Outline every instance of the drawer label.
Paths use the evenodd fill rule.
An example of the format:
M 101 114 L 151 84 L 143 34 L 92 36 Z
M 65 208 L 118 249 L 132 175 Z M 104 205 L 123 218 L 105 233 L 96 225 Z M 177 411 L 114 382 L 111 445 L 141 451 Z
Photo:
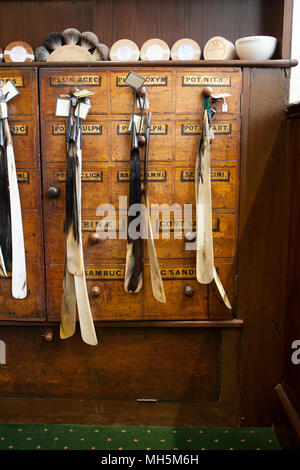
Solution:
M 161 275 L 163 280 L 183 280 L 187 279 L 192 280 L 196 279 L 196 272 L 195 268 L 187 267 L 170 267 L 166 268 L 162 268 L 160 269 Z
M 26 171 L 17 171 L 17 177 L 18 183 L 27 183 L 27 185 L 30 181 L 30 173 Z
M 109 280 L 124 280 L 125 274 L 125 269 L 123 268 L 98 267 L 97 267 L 93 268 L 86 268 L 85 271 L 86 276 L 87 280 L 94 280 L 98 281 Z
M 231 76 L 229 75 L 222 76 L 218 75 L 193 75 L 189 74 L 182 77 L 182 86 L 205 86 L 209 85 L 218 86 L 231 86 Z
M 101 171 L 82 171 L 81 176 L 82 183 L 83 182 L 103 182 L 103 172 Z M 67 172 L 63 171 L 62 172 L 56 173 L 55 177 L 57 182 L 66 182 L 66 173 Z
M 77 86 L 101 86 L 101 76 L 99 75 L 52 75 L 50 78 L 50 86 L 52 87 Z
M 102 125 L 100 124 L 81 124 L 82 134 L 87 135 L 102 135 Z M 56 125 L 52 125 L 52 135 L 65 135 L 65 133 L 66 129 L 65 124 L 54 124 Z
M 211 127 L 215 135 L 229 135 L 232 133 L 232 129 L 231 124 L 225 123 L 213 123 Z M 201 131 L 201 128 L 199 124 L 194 124 L 186 123 L 181 125 L 181 135 L 200 135 Z
M 150 170 L 147 172 L 148 176 L 148 181 L 151 182 L 163 182 L 167 181 L 167 172 L 163 170 Z M 117 172 L 117 181 L 120 182 L 129 182 L 130 178 L 130 171 L 128 170 L 121 170 Z M 144 178 L 144 173 L 145 172 L 141 171 L 141 175 L 142 181 Z
M 196 218 L 192 222 L 188 220 L 182 220 L 174 219 L 176 220 L 164 219 L 163 218 L 157 222 L 156 229 L 156 233 L 170 232 L 182 232 L 184 229 L 192 231 L 196 231 Z M 213 232 L 220 232 L 220 219 L 216 217 L 212 217 L 212 224 Z
M 6 83 L 7 81 L 11 81 L 17 88 L 23 88 L 24 86 L 24 78 L 22 76 L 8 77 L 4 77 L 0 76 L 0 81 L 2 81 Z
M 120 217 L 118 220 L 114 218 L 110 220 L 106 217 L 105 219 L 101 219 L 87 218 L 82 219 L 82 232 L 95 232 L 110 233 L 108 232 L 117 233 L 126 233 L 126 220 Z
M 153 135 L 168 135 L 168 125 L 166 124 L 153 124 L 151 125 L 150 134 Z M 118 124 L 117 129 L 117 134 L 120 135 L 125 135 L 129 134 L 128 125 L 129 127 L 129 121 L 126 122 Z
M 164 86 L 164 87 L 168 85 L 168 76 L 166 75 L 150 75 L 152 76 L 143 77 L 146 78 L 145 85 L 150 86 Z M 119 87 L 128 87 L 128 86 L 125 82 L 127 75 L 123 75 L 122 77 L 121 75 L 116 77 L 116 86 Z
M 18 136 L 18 135 L 27 136 L 28 134 L 28 127 L 27 125 L 15 124 L 13 126 L 12 124 L 11 130 L 13 135 Z
M 230 182 L 230 172 L 231 171 L 227 170 L 212 169 L 211 172 L 211 181 L 214 182 Z M 180 176 L 180 181 L 183 182 L 194 182 L 195 180 L 195 171 L 193 170 L 182 170 Z

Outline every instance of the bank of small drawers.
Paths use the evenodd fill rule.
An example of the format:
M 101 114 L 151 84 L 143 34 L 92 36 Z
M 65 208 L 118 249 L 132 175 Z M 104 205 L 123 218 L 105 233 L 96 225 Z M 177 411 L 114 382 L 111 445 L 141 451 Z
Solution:
M 37 88 L 37 70 L 33 68 L 1 69 L 0 74 L 0 80 L 6 81 L 11 80 L 20 92 L 14 99 L 9 102 L 10 119 L 22 210 L 27 268 L 28 294 L 27 298 L 21 301 L 12 299 L 11 288 L 11 272 L 7 279 L 0 278 L 0 319 L 15 320 L 40 320 L 46 318 L 45 297 L 44 261 L 42 241 L 43 226 L 42 217 L 41 169 L 40 162 L 39 125 L 38 95 Z
M 126 294 L 123 288 L 126 250 L 126 238 L 106 239 L 94 245 L 89 238 L 98 225 L 103 232 L 115 227 L 119 235 L 123 229 L 121 212 L 118 208 L 119 197 L 129 195 L 130 139 L 128 125 L 132 108 L 132 93 L 123 81 L 130 70 L 121 66 L 119 70 L 97 69 L 45 69 L 40 71 L 41 134 L 44 194 L 51 185 L 61 189 L 58 199 L 45 199 L 45 237 L 46 255 L 48 319 L 59 320 L 64 258 L 64 206 L 66 162 L 65 147 L 65 119 L 54 117 L 56 97 L 68 93 L 72 86 L 84 87 L 96 92 L 91 99 L 92 108 L 87 120 L 83 123 L 82 220 L 84 251 L 88 289 L 99 287 L 99 296 L 91 299 L 92 312 L 95 320 L 176 319 L 232 318 L 233 312 L 226 310 L 214 284 L 203 286 L 195 281 L 195 251 L 186 250 L 185 239 L 173 237 L 183 230 L 177 214 L 167 223 L 162 215 L 153 230 L 159 237 L 156 244 L 167 300 L 165 306 L 156 302 L 152 295 L 146 242 L 145 247 L 145 268 L 143 290 L 136 295 Z M 211 150 L 212 169 L 211 173 L 215 262 L 219 275 L 234 306 L 239 196 L 241 70 L 237 68 L 209 68 L 205 69 L 169 67 L 165 68 L 135 68 L 137 72 L 146 78 L 152 121 L 148 179 L 151 204 L 192 204 L 195 211 L 195 159 L 200 137 L 201 93 L 204 86 L 212 86 L 215 93 L 229 93 L 227 113 L 222 113 L 220 102 L 216 106 L 218 111 L 214 123 L 215 138 Z M 116 219 L 104 223 L 96 213 L 97 207 L 106 202 L 117 207 Z M 187 285 L 194 287 L 194 295 L 190 297 L 183 294 Z M 161 239 L 166 230 L 171 230 L 171 240 Z M 195 213 L 191 220 L 191 229 L 195 229 Z

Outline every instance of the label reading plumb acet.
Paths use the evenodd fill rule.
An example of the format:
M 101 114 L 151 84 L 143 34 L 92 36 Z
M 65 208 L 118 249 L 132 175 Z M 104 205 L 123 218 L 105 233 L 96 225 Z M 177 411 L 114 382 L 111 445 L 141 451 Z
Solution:
M 214 182 L 230 182 L 230 170 L 218 169 L 211 169 L 211 181 Z M 195 180 L 195 171 L 193 170 L 182 170 L 180 174 L 180 181 L 183 182 L 194 182 Z
M 17 177 L 18 183 L 27 183 L 27 185 L 30 181 L 30 173 L 26 171 L 17 171 Z
M 125 274 L 125 270 L 122 266 L 122 268 L 102 267 L 86 267 L 85 269 L 85 273 L 87 280 L 102 281 L 106 281 L 124 280 Z
M 231 76 L 229 75 L 223 75 L 225 76 L 217 75 L 198 75 L 191 74 L 187 75 L 182 76 L 182 86 L 209 86 L 207 85 L 216 86 L 231 86 Z
M 148 176 L 148 182 L 163 182 L 167 181 L 167 172 L 164 170 L 148 170 L 147 174 Z M 130 181 L 130 170 L 119 170 L 117 173 L 117 181 L 122 183 L 126 181 L 126 183 Z M 144 173 L 145 172 L 141 171 L 141 176 L 142 182 L 144 179 Z
M 88 85 L 89 87 L 94 86 L 101 86 L 101 78 L 100 74 L 96 75 L 89 75 L 50 75 L 50 86 L 53 87 L 77 86 L 84 86 Z
M 222 122 L 216 122 L 212 124 L 211 128 L 215 135 L 230 135 L 232 131 L 232 127 L 230 123 Z M 201 131 L 201 127 L 199 124 L 189 123 L 185 123 L 181 125 L 181 135 L 200 135 Z
M 150 130 L 150 134 L 153 135 L 160 135 L 164 136 L 168 134 L 168 124 L 161 123 L 163 124 L 156 123 L 152 123 Z M 129 121 L 127 121 L 119 124 L 118 123 L 117 130 L 117 134 L 120 135 L 125 135 L 129 134 L 129 128 L 128 130 L 129 125 Z
M 84 135 L 102 135 L 102 130 L 103 132 L 102 125 L 100 124 L 94 123 L 90 123 L 88 124 L 81 124 L 81 128 L 83 136 Z M 65 135 L 65 131 L 66 129 L 65 124 L 54 124 L 56 125 L 52 125 L 52 135 L 56 136 Z
M 84 182 L 93 182 L 102 183 L 103 181 L 103 172 L 101 171 L 96 170 L 94 171 L 82 171 L 81 176 L 81 181 Z M 66 173 L 67 172 L 63 171 L 62 172 L 56 173 L 55 178 L 57 182 L 66 182 Z
M 158 75 L 160 74 L 155 75 L 151 75 L 145 76 L 145 74 L 144 73 L 144 78 L 146 78 L 145 83 L 143 83 L 147 86 L 162 86 L 164 87 L 168 85 L 168 75 Z M 127 75 L 118 75 L 116 78 L 116 86 L 119 87 L 123 87 L 128 86 L 125 81 Z

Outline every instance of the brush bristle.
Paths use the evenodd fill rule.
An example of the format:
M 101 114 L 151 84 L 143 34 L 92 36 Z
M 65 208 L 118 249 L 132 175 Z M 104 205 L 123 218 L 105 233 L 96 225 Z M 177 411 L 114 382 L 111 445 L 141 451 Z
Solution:
M 81 34 L 77 29 L 73 28 L 69 28 L 67 29 L 66 29 L 61 33 L 64 40 L 67 45 L 75 45 L 79 43 L 81 38 Z
M 99 42 L 97 35 L 95 33 L 87 31 L 88 32 L 83 32 L 81 35 L 81 46 L 89 50 L 95 48 Z
M 44 46 L 48 49 L 52 51 L 62 46 L 63 44 L 63 38 L 61 34 L 56 32 L 51 32 L 44 40 Z
M 78 159 L 76 149 L 76 144 L 72 141 L 69 145 L 67 163 L 66 188 L 66 233 L 67 235 L 72 228 L 73 232 L 75 241 L 79 241 L 79 225 L 77 199 L 77 187 L 76 176 L 78 163 Z
M 35 57 L 36 61 L 46 61 L 50 54 L 48 50 L 43 46 L 39 46 L 35 51 Z
M 101 43 L 97 44 L 93 53 L 93 57 L 94 56 L 96 61 L 105 61 L 109 60 L 109 47 L 104 44 Z
M 0 244 L 6 268 L 9 272 L 11 270 L 12 260 L 11 230 L 10 202 L 9 197 L 8 181 L 7 172 L 6 157 L 4 149 L 1 146 L 0 151 Z

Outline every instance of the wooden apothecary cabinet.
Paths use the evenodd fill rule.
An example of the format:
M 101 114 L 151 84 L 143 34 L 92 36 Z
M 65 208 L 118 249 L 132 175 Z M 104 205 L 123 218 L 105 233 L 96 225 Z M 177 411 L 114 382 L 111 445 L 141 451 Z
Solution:
M 273 386 L 280 381 L 280 332 L 285 304 L 284 281 L 288 229 L 284 114 L 289 86 L 291 1 L 274 0 L 271 24 L 264 0 L 256 0 L 250 9 L 248 2 L 231 2 L 226 12 L 216 15 L 220 1 L 190 2 L 191 12 L 182 18 L 181 30 L 172 27 L 173 16 L 169 15 L 168 29 L 158 18 L 160 34 L 171 44 L 187 31 L 200 31 L 198 39 L 201 43 L 216 33 L 211 22 L 202 20 L 203 28 L 199 28 L 198 19 L 214 17 L 221 33 L 230 40 L 251 34 L 272 34 L 280 39 L 276 60 L 257 63 L 236 61 L 220 63 L 121 63 L 86 64 L 15 66 L 0 65 L 0 76 L 23 79 L 25 86 L 11 107 L 15 129 L 14 140 L 20 183 L 28 267 L 29 297 L 19 304 L 10 300 L 10 280 L 0 280 L 0 338 L 7 344 L 7 362 L 5 373 L 0 379 L 3 421 L 132 424 L 160 424 L 233 426 L 246 425 L 268 425 L 271 421 Z M 212 177 L 215 256 L 219 273 L 233 305 L 233 311 L 226 310 L 214 285 L 200 286 L 194 279 L 195 256 L 185 251 L 184 240 L 157 240 L 157 249 L 166 289 L 167 304 L 162 306 L 153 300 L 145 249 L 145 278 L 143 291 L 135 296 L 124 293 L 122 282 L 126 245 L 124 240 L 107 240 L 93 246 L 89 239 L 97 222 L 96 209 L 102 202 L 117 203 L 118 197 L 128 193 L 129 141 L 127 130 L 132 98 L 123 81 L 130 68 L 147 77 L 153 119 L 149 173 L 150 202 L 194 203 L 194 161 L 199 138 L 200 98 L 202 87 L 209 84 L 217 91 L 230 93 L 228 113 L 218 112 L 215 122 L 215 140 L 212 147 Z M 86 346 L 77 335 L 66 342 L 59 339 L 58 327 L 63 270 L 64 242 L 64 188 L 65 174 L 64 119 L 54 117 L 56 97 L 69 90 L 70 83 L 93 89 L 92 110 L 83 127 L 83 239 L 88 288 L 100 287 L 100 295 L 90 300 L 100 342 L 96 348 Z M 92 17 L 110 18 L 108 2 L 76 2 L 76 17 L 81 19 L 81 30 L 95 30 Z M 123 5 L 119 1 L 118 38 L 113 37 L 111 24 L 103 25 L 103 35 L 109 44 L 126 33 L 122 28 Z M 136 32 L 139 43 L 154 35 L 146 28 Z M 29 2 L 10 2 L 18 5 L 26 18 L 30 13 Z M 180 13 L 184 3 L 171 0 L 165 8 L 176 8 Z M 186 285 L 194 286 L 194 295 L 188 298 L 182 291 Z M 55 198 L 49 197 L 49 187 L 58 187 L 61 193 Z M 37 43 L 43 35 L 36 26 L 32 33 Z M 128 0 L 128 7 L 134 21 L 135 1 Z M 231 18 L 234 10 L 236 18 L 223 27 L 223 17 Z M 93 12 L 89 21 L 84 21 L 86 8 Z M 43 336 L 50 328 L 49 340 L 53 334 L 53 341 L 45 342 Z M 161 221 L 155 229 L 161 234 L 165 228 Z M 158 13 L 160 2 L 153 1 L 152 7 Z M 71 2 L 65 1 L 63 8 L 69 8 Z M 67 26 L 58 23 L 57 31 Z M 242 20 L 247 14 L 248 26 Z M 44 20 L 42 31 L 48 31 Z

